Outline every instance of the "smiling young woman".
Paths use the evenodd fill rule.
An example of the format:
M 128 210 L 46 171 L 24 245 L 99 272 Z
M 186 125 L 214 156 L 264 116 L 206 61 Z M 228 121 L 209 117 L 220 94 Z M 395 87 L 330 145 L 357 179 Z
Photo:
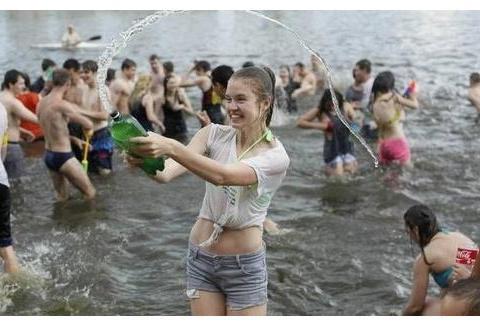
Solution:
M 206 191 L 202 207 L 190 234 L 187 264 L 187 295 L 191 303 L 192 315 L 265 315 L 267 306 L 267 288 L 268 278 L 265 245 L 262 239 L 262 225 L 274 194 L 280 186 L 285 176 L 290 160 L 282 144 L 268 129 L 273 113 L 275 78 L 270 68 L 248 67 L 235 72 L 229 81 L 225 95 L 231 126 L 211 124 L 198 131 L 187 147 L 177 141 L 152 133 L 147 137 L 139 137 L 131 140 L 137 143 L 136 153 L 145 156 L 168 156 L 165 170 L 152 177 L 160 183 L 168 182 L 189 170 L 206 181 Z M 128 156 L 128 162 L 137 167 L 142 161 Z

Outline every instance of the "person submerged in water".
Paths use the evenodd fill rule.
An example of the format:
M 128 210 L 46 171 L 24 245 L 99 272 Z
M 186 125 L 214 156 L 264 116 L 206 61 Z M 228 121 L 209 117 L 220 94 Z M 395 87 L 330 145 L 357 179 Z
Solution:
M 431 275 L 439 287 L 443 290 L 451 286 L 454 280 L 454 271 L 453 267 L 456 262 L 457 249 L 460 247 L 469 247 L 476 246 L 472 240 L 460 232 L 450 232 L 441 227 L 435 215 L 431 209 L 424 205 L 414 205 L 408 209 L 404 215 L 404 221 L 407 232 L 411 240 L 419 245 L 421 253 L 416 257 L 413 268 L 413 285 L 409 300 L 403 311 L 403 315 L 439 315 L 440 311 L 440 301 L 436 298 L 428 298 L 427 293 L 429 282 L 429 275 Z
M 326 174 L 329 176 L 342 175 L 345 173 L 354 173 L 357 169 L 358 164 L 354 154 L 354 148 L 352 140 L 350 138 L 350 132 L 337 115 L 335 111 L 332 96 L 329 88 L 324 93 L 319 103 L 318 107 L 311 109 L 300 117 L 297 121 L 297 126 L 301 128 L 314 129 L 322 130 L 325 133 L 323 155 L 326 166 Z M 335 90 L 335 95 L 337 99 L 339 107 L 347 121 L 351 121 L 354 114 L 352 106 L 348 103 L 343 101 L 343 97 L 339 92 Z
M 284 179 L 290 160 L 282 144 L 268 129 L 273 113 L 275 77 L 270 68 L 250 67 L 239 70 L 230 78 L 226 92 L 227 109 L 230 117 L 230 127 L 213 123 L 199 130 L 187 146 L 151 132 L 148 137 L 138 137 L 130 140 L 139 143 L 135 150 L 138 155 L 151 157 L 168 156 L 164 171 L 158 172 L 153 178 L 159 182 L 166 183 L 188 171 L 193 173 L 206 181 L 206 191 L 203 204 L 195 224 L 190 234 L 190 242 L 187 263 L 187 296 L 190 300 L 192 315 L 267 315 L 267 290 L 268 278 L 265 247 L 262 237 L 262 225 L 273 197 Z M 141 160 L 127 156 L 129 163 L 135 166 L 142 164 Z
M 409 94 L 407 98 L 401 96 L 395 90 L 395 79 L 393 74 L 389 71 L 385 71 L 378 74 L 374 81 L 372 88 L 373 102 L 373 115 L 379 131 L 379 137 L 378 148 L 380 165 L 389 165 L 396 164 L 402 166 L 411 166 L 411 156 L 409 144 L 405 135 L 403 128 L 403 123 L 405 120 L 405 108 L 418 109 L 417 95 L 415 91 Z
M 75 105 L 64 100 L 65 93 L 70 86 L 71 80 L 70 73 L 64 69 L 58 69 L 53 72 L 53 87 L 49 95 L 41 99 L 37 111 L 40 125 L 44 131 L 46 153 L 44 159 L 46 165 L 50 173 L 57 196 L 57 200 L 62 201 L 69 199 L 68 186 L 68 182 L 72 183 L 75 187 L 81 191 L 86 199 L 94 199 L 96 192 L 87 174 L 83 169 L 80 163 L 75 157 L 72 151 L 67 123 L 71 121 L 78 123 L 84 128 L 84 133 L 89 136 L 93 135 L 93 124 L 89 119 L 81 115 Z

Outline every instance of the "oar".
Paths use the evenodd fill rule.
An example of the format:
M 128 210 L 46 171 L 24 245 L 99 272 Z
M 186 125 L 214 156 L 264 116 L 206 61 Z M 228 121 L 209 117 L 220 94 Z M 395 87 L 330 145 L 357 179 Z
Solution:
M 93 36 L 86 40 L 87 41 L 94 41 L 99 40 L 103 37 L 100 35 L 97 35 Z
M 88 151 L 90 139 L 91 136 L 89 135 L 85 135 L 86 141 L 85 139 L 85 143 L 83 155 L 83 159 L 81 163 L 85 172 L 88 172 L 88 161 L 87 159 L 88 155 Z

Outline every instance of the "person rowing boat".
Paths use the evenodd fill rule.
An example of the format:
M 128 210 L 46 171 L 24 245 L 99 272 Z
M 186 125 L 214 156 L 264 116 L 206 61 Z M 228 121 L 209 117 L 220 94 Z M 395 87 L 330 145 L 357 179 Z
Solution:
M 63 47 L 75 47 L 80 43 L 82 42 L 80 36 L 75 30 L 73 25 L 67 25 L 67 30 L 63 36 L 61 42 Z
M 74 26 L 72 25 L 68 25 L 67 30 L 63 36 L 62 35 L 61 46 L 64 48 L 74 48 L 78 47 L 81 43 L 85 43 L 85 41 L 93 41 L 101 39 L 100 35 L 93 36 L 86 40 L 82 40 L 80 36 L 75 30 Z

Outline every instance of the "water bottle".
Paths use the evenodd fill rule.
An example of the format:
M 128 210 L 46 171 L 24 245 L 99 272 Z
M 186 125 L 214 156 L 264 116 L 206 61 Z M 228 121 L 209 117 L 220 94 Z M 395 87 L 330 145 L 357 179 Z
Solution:
M 129 141 L 130 138 L 142 136 L 146 137 L 148 134 L 138 121 L 133 116 L 124 116 L 117 110 L 110 114 L 113 120 L 110 124 L 109 128 L 115 144 L 130 155 L 139 158 L 141 158 L 131 153 L 136 144 Z M 143 163 L 141 169 L 149 175 L 155 175 L 157 171 L 162 171 L 164 168 L 164 157 L 157 158 L 147 157 L 143 159 Z

